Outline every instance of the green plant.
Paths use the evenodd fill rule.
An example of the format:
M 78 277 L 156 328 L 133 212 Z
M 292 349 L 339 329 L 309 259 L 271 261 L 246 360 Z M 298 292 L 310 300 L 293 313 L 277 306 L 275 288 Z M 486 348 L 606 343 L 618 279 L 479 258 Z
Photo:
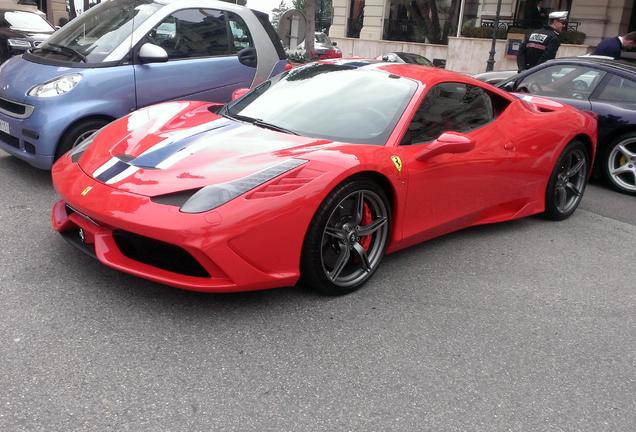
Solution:
M 568 30 L 560 33 L 559 37 L 559 41 L 563 44 L 576 44 L 578 45 L 583 44 L 586 37 L 586 34 L 582 32 L 574 30 Z
M 462 30 L 462 36 L 466 37 L 491 39 L 493 35 L 493 27 L 464 27 Z M 507 35 L 505 28 L 498 28 L 496 34 L 498 39 L 506 39 Z
M 310 59 L 306 54 L 305 50 L 301 49 L 296 49 L 294 50 L 288 50 L 286 51 L 287 57 L 290 62 L 297 63 L 306 63 L 306 62 L 310 61 Z
M 510 33 L 519 34 L 526 34 L 530 32 L 531 30 L 526 28 L 520 27 L 508 27 L 507 33 L 510 34 Z

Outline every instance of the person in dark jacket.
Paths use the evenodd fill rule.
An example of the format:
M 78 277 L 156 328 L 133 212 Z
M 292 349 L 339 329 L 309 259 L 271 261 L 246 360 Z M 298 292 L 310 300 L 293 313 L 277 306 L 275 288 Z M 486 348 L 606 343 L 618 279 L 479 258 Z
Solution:
M 518 72 L 522 71 L 535 66 L 548 60 L 554 59 L 560 44 L 558 37 L 560 33 L 565 27 L 567 23 L 567 10 L 549 13 L 549 24 L 532 32 L 521 44 L 517 58 Z
M 598 45 L 593 53 L 595 55 L 607 56 L 616 59 L 620 58 L 622 50 L 630 49 L 636 45 L 636 32 L 631 32 L 623 36 L 619 36 L 612 38 L 605 39 Z

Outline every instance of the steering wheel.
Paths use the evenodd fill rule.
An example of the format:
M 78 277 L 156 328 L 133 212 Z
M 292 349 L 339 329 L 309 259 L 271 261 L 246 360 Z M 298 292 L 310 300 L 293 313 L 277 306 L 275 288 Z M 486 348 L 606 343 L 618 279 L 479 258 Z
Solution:
M 573 88 L 576 90 L 587 90 L 588 88 L 588 84 L 581 80 L 576 80 L 571 84 L 573 84 Z
M 386 114 L 376 108 L 372 107 L 365 107 L 361 109 L 361 113 L 364 118 L 376 124 L 386 124 Z
M 370 124 L 375 126 L 371 129 L 373 129 L 373 133 L 377 135 L 382 132 L 382 128 L 376 131 L 376 129 L 383 127 L 387 123 L 386 118 L 386 114 L 376 108 L 372 107 L 365 107 L 360 110 L 360 114 L 363 119 Z

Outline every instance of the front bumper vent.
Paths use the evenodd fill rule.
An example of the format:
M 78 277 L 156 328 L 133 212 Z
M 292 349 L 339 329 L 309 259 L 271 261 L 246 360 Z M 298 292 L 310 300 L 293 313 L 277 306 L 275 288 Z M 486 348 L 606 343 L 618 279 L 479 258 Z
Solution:
M 210 278 L 210 275 L 192 255 L 182 248 L 171 244 L 122 230 L 115 230 L 112 234 L 116 244 L 122 254 L 129 258 L 161 269 L 175 273 L 189 276 Z

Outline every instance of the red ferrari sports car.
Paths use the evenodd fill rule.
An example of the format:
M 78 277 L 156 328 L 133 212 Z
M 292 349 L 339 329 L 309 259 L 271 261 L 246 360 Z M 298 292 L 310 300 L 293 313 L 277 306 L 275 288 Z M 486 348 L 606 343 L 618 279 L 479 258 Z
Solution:
M 52 227 L 75 245 L 110 267 L 164 284 L 197 291 L 224 292 L 262 289 L 304 283 L 325 294 L 344 294 L 359 288 L 376 272 L 385 254 L 464 227 L 514 219 L 540 213 L 553 220 L 563 220 L 575 211 L 584 192 L 596 146 L 596 118 L 559 103 L 534 97 L 523 100 L 464 75 L 417 65 L 340 60 L 315 63 L 288 72 L 266 82 L 227 105 L 182 101 L 171 102 L 142 109 L 112 123 L 62 157 L 53 168 L 53 182 L 61 198 L 52 209 Z

